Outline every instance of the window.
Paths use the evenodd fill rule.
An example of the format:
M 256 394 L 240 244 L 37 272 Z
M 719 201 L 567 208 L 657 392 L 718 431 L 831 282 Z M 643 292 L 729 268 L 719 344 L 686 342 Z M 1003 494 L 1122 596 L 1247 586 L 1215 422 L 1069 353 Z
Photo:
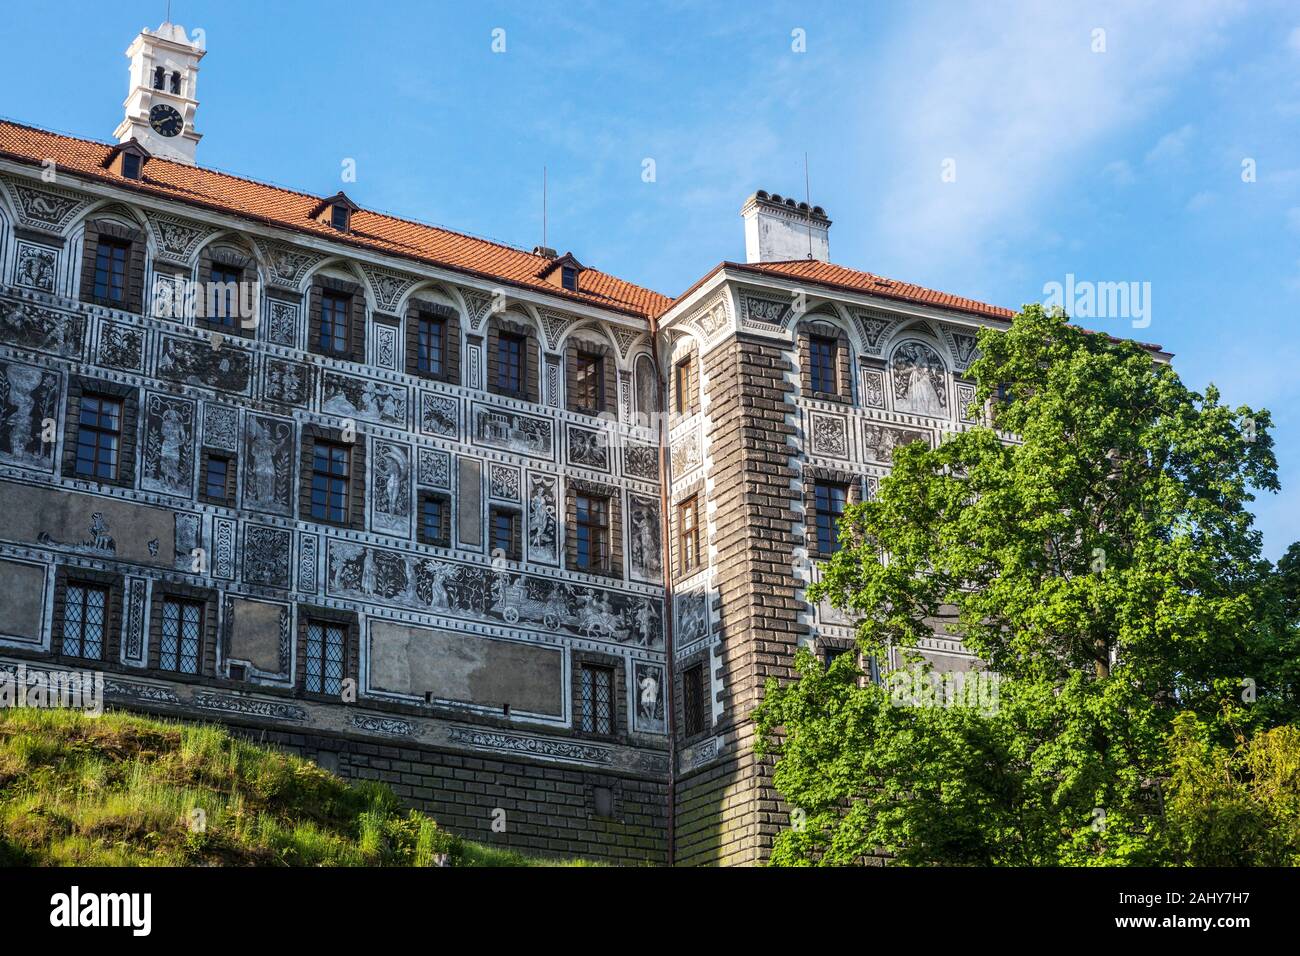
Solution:
M 589 571 L 604 571 L 608 563 L 608 501 L 602 498 L 579 494 L 576 498 L 576 562 L 579 569 Z
M 181 74 L 177 71 L 173 71 L 171 75 L 170 91 L 175 94 L 179 94 L 181 91 Z
M 822 656 L 823 660 L 823 664 L 826 669 L 829 669 L 833 662 L 841 656 L 849 652 L 849 648 L 841 648 L 829 647 L 824 649 Z
M 335 696 L 341 694 L 345 670 L 346 626 L 337 623 L 309 620 L 307 627 L 304 688 L 307 692 Z
M 161 90 L 164 88 L 165 76 L 165 68 L 160 66 L 154 68 L 153 87 L 155 89 Z
M 430 375 L 441 375 L 444 371 L 444 355 L 446 336 L 446 320 L 435 318 L 421 317 L 418 321 L 418 338 L 417 371 Z
M 322 293 L 321 308 L 321 319 L 318 340 L 318 346 L 326 352 L 345 353 L 348 349 L 348 319 L 351 303 L 351 296 L 327 291 Z
M 576 357 L 576 370 L 574 379 L 575 407 L 584 411 L 597 412 L 603 410 L 605 385 L 604 378 L 604 359 L 598 355 L 580 352 Z
M 578 287 L 578 271 L 573 267 L 564 265 L 561 269 L 561 278 L 562 288 L 571 291 L 577 291 Z
M 519 514 L 512 510 L 494 507 L 490 509 L 489 519 L 490 523 L 490 551 L 493 556 L 500 554 L 508 560 L 519 560 Z
M 141 175 L 141 157 L 135 153 L 127 152 L 122 155 L 122 174 L 124 178 L 138 180 Z
M 429 494 L 422 494 L 420 499 L 419 518 L 419 539 L 425 543 L 444 546 L 448 544 L 448 530 L 450 522 L 450 502 L 446 498 Z
M 207 318 L 219 325 L 230 327 L 236 327 L 240 300 L 239 293 L 239 285 L 242 279 L 242 270 L 229 265 L 214 264 L 211 269 L 205 304 Z
M 316 519 L 343 524 L 347 520 L 349 480 L 349 453 L 347 447 L 324 442 L 318 442 L 314 445 L 313 456 L 311 494 L 311 516 Z
M 497 373 L 497 390 L 503 393 L 518 396 L 522 396 L 524 384 L 524 356 L 525 340 L 523 336 L 503 333 L 498 336 L 497 351 L 498 368 Z
M 678 505 L 679 551 L 680 570 L 685 573 L 698 568 L 701 560 L 700 551 L 700 538 L 698 522 L 698 504 L 696 496 L 692 496 Z
M 583 664 L 580 670 L 580 728 L 583 732 L 608 736 L 614 735 L 614 697 L 613 692 L 614 672 L 612 668 Z
M 340 203 L 336 203 L 331 208 L 331 218 L 330 223 L 333 228 L 342 231 L 348 231 L 350 226 L 350 209 L 346 206 Z
M 675 400 L 675 411 L 680 414 L 687 414 L 693 407 L 692 395 L 693 387 L 693 359 L 687 358 L 677 363 L 674 370 Z
M 815 501 L 817 546 L 820 553 L 831 554 L 839 550 L 840 545 L 838 527 L 838 521 L 842 517 L 847 500 L 847 487 L 840 485 L 818 482 L 815 487 Z
M 69 583 L 66 590 L 62 650 L 63 655 L 92 659 L 102 659 L 104 655 L 104 646 L 107 623 L 109 593 L 107 588 L 77 583 Z
M 704 718 L 704 664 L 695 664 L 683 670 L 683 734 L 687 737 L 700 733 L 705 729 Z
M 165 670 L 188 674 L 198 674 L 199 668 L 203 612 L 203 605 L 199 602 L 169 598 L 163 600 L 159 667 Z
M 120 399 L 87 393 L 81 396 L 75 467 L 76 476 L 108 480 L 117 480 L 122 424 L 123 404 Z
M 120 305 L 126 302 L 126 274 L 130 243 L 123 240 L 101 236 L 97 243 L 94 279 L 94 295 L 96 299 Z
M 216 502 L 227 503 L 233 499 L 234 469 L 231 457 L 213 453 L 207 453 L 204 460 L 203 479 L 203 493 L 205 497 Z
M 838 392 L 837 376 L 838 354 L 838 342 L 834 339 L 823 336 L 810 336 L 809 343 L 812 388 L 814 392 L 833 393 Z

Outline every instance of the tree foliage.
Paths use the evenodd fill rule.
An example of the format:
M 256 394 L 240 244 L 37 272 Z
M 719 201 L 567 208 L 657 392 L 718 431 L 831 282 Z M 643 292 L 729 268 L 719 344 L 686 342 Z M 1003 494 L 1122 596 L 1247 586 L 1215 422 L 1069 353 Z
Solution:
M 1029 306 L 1004 331 L 984 330 L 971 374 L 990 425 L 951 436 L 934 450 L 919 442 L 899 449 L 875 499 L 849 509 L 842 523 L 842 546 L 810 590 L 810 601 L 827 600 L 856 618 L 863 657 L 914 666 L 919 645 L 938 626 L 962 640 L 998 678 L 996 709 L 902 706 L 887 668 L 882 686 L 863 682 L 852 661 L 840 659 L 826 671 L 807 651 L 797 655 L 794 682 L 770 681 L 757 715 L 761 752 L 776 754 L 775 784 L 807 822 L 777 839 L 774 863 L 848 863 L 880 850 L 910 864 L 1158 863 L 1171 852 L 1165 835 L 1173 721 L 1181 713 L 1193 714 L 1207 741 L 1221 746 L 1296 715 L 1297 641 L 1287 622 L 1280 579 L 1263 559 L 1248 507 L 1256 490 L 1278 488 L 1268 412 L 1224 406 L 1213 386 L 1197 394 L 1141 346 L 1074 328 L 1063 314 Z

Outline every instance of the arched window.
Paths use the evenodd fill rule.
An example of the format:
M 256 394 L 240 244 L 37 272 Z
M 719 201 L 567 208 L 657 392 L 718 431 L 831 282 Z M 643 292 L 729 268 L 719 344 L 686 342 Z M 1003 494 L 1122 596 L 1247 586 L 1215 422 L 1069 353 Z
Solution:
M 165 68 L 160 66 L 154 69 L 153 84 L 153 88 L 159 90 L 164 89 L 165 77 Z
M 175 94 L 179 94 L 181 91 L 181 75 L 179 71 L 172 71 L 171 78 L 170 91 Z

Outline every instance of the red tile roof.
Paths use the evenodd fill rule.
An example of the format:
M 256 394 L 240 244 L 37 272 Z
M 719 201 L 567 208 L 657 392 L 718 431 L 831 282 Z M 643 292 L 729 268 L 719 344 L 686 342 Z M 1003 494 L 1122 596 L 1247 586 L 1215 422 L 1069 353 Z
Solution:
M 816 260 L 802 259 L 759 263 L 724 263 L 726 268 L 794 278 L 805 282 L 870 294 L 876 296 L 959 311 L 1007 321 L 1015 314 L 1013 310 L 883 277 L 870 273 Z
M 802 282 L 834 289 L 862 292 L 875 296 L 957 311 L 1009 322 L 1016 312 L 1010 309 L 896 280 L 885 278 L 871 273 L 817 260 L 801 259 L 754 263 L 723 262 L 673 302 L 681 302 L 721 269 L 796 279 Z M 1131 339 L 1148 351 L 1163 352 L 1163 346 Z M 1125 341 L 1105 333 L 1113 342 Z
M 0 119 L 0 156 L 35 165 L 52 158 L 60 170 L 128 189 L 238 215 L 253 220 L 451 269 L 462 273 L 642 317 L 660 314 L 671 303 L 668 297 L 593 269 L 583 271 L 579 292 L 566 291 L 541 276 L 552 260 L 517 248 L 360 208 L 352 216 L 350 233 L 344 234 L 310 217 L 323 198 L 155 157 L 146 163 L 141 181 L 126 179 L 102 166 L 114 147 L 104 143 L 61 135 Z

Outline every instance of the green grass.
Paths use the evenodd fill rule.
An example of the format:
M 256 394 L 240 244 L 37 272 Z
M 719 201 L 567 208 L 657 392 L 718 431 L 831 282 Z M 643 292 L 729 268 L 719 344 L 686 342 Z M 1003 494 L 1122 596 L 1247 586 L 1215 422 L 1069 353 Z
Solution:
M 262 865 L 279 866 L 431 866 L 443 855 L 452 866 L 524 866 L 585 865 L 585 861 L 549 861 L 473 843 L 440 829 L 431 817 L 402 809 L 391 789 L 373 782 L 350 784 L 305 760 L 233 738 L 222 727 L 159 721 L 117 713 L 91 718 L 71 710 L 0 710 L 0 865 L 93 866 Z

